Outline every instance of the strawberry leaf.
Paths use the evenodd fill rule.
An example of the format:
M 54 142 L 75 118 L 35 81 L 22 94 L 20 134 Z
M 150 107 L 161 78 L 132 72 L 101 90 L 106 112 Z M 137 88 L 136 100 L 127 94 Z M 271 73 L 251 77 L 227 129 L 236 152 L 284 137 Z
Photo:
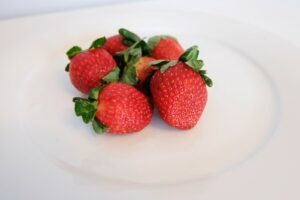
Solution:
M 155 60 L 157 61 L 153 61 L 148 64 L 148 66 L 154 66 L 159 68 L 161 73 L 164 73 L 168 68 L 173 66 L 177 64 L 179 62 L 175 60 Z
M 199 73 L 205 82 L 207 86 L 212 87 L 213 83 L 213 82 L 206 74 L 206 70 L 202 70 L 204 64 L 202 60 L 198 60 L 199 51 L 197 46 L 193 46 L 189 48 L 180 56 L 179 60 L 183 62 L 188 66 L 190 67 L 195 71 Z
M 97 134 L 101 134 L 107 131 L 108 128 L 98 120 L 95 118 L 92 120 L 92 125 L 94 130 Z
M 120 69 L 119 67 L 115 67 L 112 71 L 102 78 L 102 79 L 104 83 L 108 83 L 117 82 L 119 79 Z
M 100 92 L 105 86 L 105 84 L 103 84 L 99 86 L 92 89 L 89 94 L 88 99 L 88 100 L 93 101 L 99 100 L 98 99 L 98 97 Z
M 197 60 L 199 52 L 199 51 L 197 46 L 193 46 L 189 48 L 180 56 L 179 60 L 185 62 L 191 60 Z
M 99 134 L 100 133 L 104 133 L 107 129 L 108 128 L 97 119 L 95 118 L 97 111 L 99 94 L 101 91 L 105 86 L 106 85 L 101 85 L 97 87 L 92 89 L 88 97 L 88 99 L 77 97 L 73 98 L 73 102 L 75 103 L 75 112 L 76 116 L 82 117 L 82 118 L 85 123 L 89 123 L 92 122 L 92 125 L 95 132 Z
M 65 66 L 65 71 L 68 72 L 69 72 L 70 62 L 69 64 L 67 64 L 66 68 Z
M 144 40 L 139 40 L 127 49 L 120 53 L 116 54 L 114 58 L 117 60 L 118 66 L 120 66 L 122 71 L 121 81 L 131 85 L 134 85 L 139 81 L 136 71 L 135 63 L 137 63 L 143 55 L 143 47 L 145 51 L 147 49 L 147 45 Z
M 124 60 L 127 66 L 128 65 L 132 65 L 138 61 L 142 55 L 142 51 L 141 48 L 132 46 L 132 47 L 129 48 L 129 49 L 124 52 Z
M 133 42 L 132 41 L 127 39 L 123 39 L 123 44 L 127 46 L 131 46 L 131 45 L 135 43 Z
M 150 55 L 151 50 L 148 45 L 144 40 L 140 40 L 136 42 L 130 47 L 131 49 L 136 48 L 141 48 L 142 52 L 142 55 Z
M 73 46 L 73 47 L 69 49 L 66 53 L 66 55 L 67 55 L 69 59 L 71 59 L 76 55 L 81 52 L 82 52 L 82 51 L 81 47 L 77 46 Z
M 123 74 L 121 80 L 123 82 L 131 85 L 135 85 L 138 81 L 138 78 L 136 72 L 136 68 L 132 65 L 127 65 L 124 69 Z
M 155 60 L 153 61 L 149 63 L 148 62 L 148 66 L 155 66 L 160 67 L 162 65 L 167 63 L 168 62 L 170 61 L 168 60 Z
M 136 42 L 141 40 L 141 38 L 136 34 L 124 28 L 120 28 L 119 30 L 119 34 L 123 36 L 124 38 L 123 42 L 126 46 L 130 46 Z
M 208 76 L 204 75 L 201 74 L 201 75 L 205 82 L 208 87 L 212 87 L 213 86 L 213 82 Z
M 91 122 L 94 118 L 97 110 L 97 101 L 92 101 L 87 99 L 76 97 L 73 100 L 73 101 L 75 104 L 75 112 L 76 116 L 81 116 L 84 122 L 87 123 Z
M 99 38 L 94 41 L 93 42 L 89 48 L 90 49 L 100 48 L 104 45 L 106 41 L 106 37 L 103 37 Z
M 151 37 L 148 39 L 148 45 L 151 51 L 153 50 L 160 41 L 161 39 L 166 38 L 171 38 L 177 41 L 178 40 L 174 37 L 169 35 L 159 35 Z
M 170 60 L 169 62 L 161 66 L 160 71 L 162 73 L 164 73 L 168 68 L 173 66 L 177 64 L 178 61 L 174 60 Z
M 114 57 L 116 60 L 118 64 L 118 66 L 122 68 L 122 64 L 124 67 L 127 63 L 128 65 L 129 60 L 133 60 L 131 58 L 131 56 L 133 56 L 138 58 L 144 55 L 150 55 L 150 50 L 147 44 L 144 40 L 139 40 L 131 45 L 129 48 L 121 52 L 117 53 Z M 132 61 L 130 62 L 135 62 L 133 61 Z
M 199 73 L 203 75 L 206 75 L 207 71 L 205 70 L 200 70 Z
M 201 60 L 191 59 L 193 60 L 189 60 L 184 63 L 186 64 L 192 68 L 197 72 L 199 72 L 203 66 L 204 64 L 202 60 Z

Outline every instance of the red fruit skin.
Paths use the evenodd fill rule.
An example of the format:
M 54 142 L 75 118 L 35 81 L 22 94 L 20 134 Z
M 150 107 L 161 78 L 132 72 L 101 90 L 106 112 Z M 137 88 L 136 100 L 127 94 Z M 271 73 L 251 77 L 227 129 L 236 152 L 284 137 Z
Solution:
M 114 68 L 117 66 L 117 65 L 112 56 L 105 50 L 100 48 L 89 50 L 78 54 L 72 58 L 70 62 L 69 73 L 70 78 L 73 85 L 80 91 L 85 94 L 88 94 L 92 88 L 96 87 L 101 84 L 101 79 L 106 75 Z
M 119 35 L 115 35 L 110 37 L 109 37 L 103 47 L 105 49 L 112 55 L 114 55 L 118 52 L 122 51 L 128 48 L 127 46 L 123 44 L 123 38 L 124 40 L 123 36 Z
M 152 116 L 153 112 L 152 107 L 148 99 L 145 95 L 129 84 L 119 82 L 117 83 L 112 83 L 108 85 L 100 92 L 99 97 L 99 102 L 96 117 L 101 122 L 108 127 L 108 132 L 122 134 L 127 133 L 131 133 L 139 131 L 146 127 L 150 123 Z
M 159 42 L 154 48 L 152 52 L 152 56 L 156 59 L 173 60 L 178 60 L 181 55 L 183 54 L 184 50 L 182 47 L 175 39 L 171 38 L 161 38 Z
M 190 129 L 194 127 L 200 118 L 206 104 L 207 100 L 207 90 L 205 82 L 199 74 L 185 64 L 180 62 L 163 73 L 159 71 L 155 72 L 151 80 L 150 85 L 151 90 L 154 103 L 158 110 L 161 117 L 165 122 L 174 127 L 180 129 Z
M 154 68 L 155 67 L 149 66 L 148 65 L 149 63 L 155 60 L 154 58 L 146 56 L 144 56 L 140 58 L 138 62 L 133 65 L 136 67 L 137 75 L 140 81 L 143 82 L 144 82 L 148 75 Z
M 145 82 L 148 76 L 153 70 L 157 70 L 156 68 L 152 66 L 148 66 L 149 63 L 153 61 L 155 61 L 155 59 L 151 57 L 146 56 L 142 56 L 137 63 L 135 63 L 136 70 L 138 78 L 139 78 L 139 82 L 136 84 L 136 88 L 145 94 L 147 93 L 145 86 Z

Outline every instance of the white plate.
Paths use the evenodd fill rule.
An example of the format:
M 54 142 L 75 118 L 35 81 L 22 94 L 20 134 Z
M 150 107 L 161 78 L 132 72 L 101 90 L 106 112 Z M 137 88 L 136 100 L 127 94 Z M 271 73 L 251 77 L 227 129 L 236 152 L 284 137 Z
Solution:
M 82 189 L 87 182 L 91 188 L 95 186 L 114 187 L 111 191 L 95 191 L 95 194 L 112 197 L 117 187 L 138 187 L 141 192 L 148 188 L 167 187 L 183 184 L 187 185 L 198 183 L 206 177 L 230 169 L 248 158 L 260 149 L 271 137 L 280 124 L 291 116 L 281 114 L 295 106 L 287 102 L 299 97 L 290 85 L 299 85 L 299 79 L 293 78 L 299 70 L 295 65 L 300 59 L 296 57 L 296 50 L 270 34 L 230 20 L 201 13 L 189 12 L 179 15 L 171 11 L 140 10 L 124 6 L 115 6 L 81 11 L 4 21 L 0 23 L 1 36 L 0 41 L 3 47 L 0 51 L 0 86 L 2 94 L 0 138 L 4 165 L 0 166 L 0 174 L 23 174 L 34 175 L 34 171 L 47 170 L 45 177 L 55 180 L 66 181 L 70 176 L 76 179 L 75 186 Z M 215 83 L 214 87 L 209 88 L 209 100 L 202 118 L 194 129 L 187 131 L 180 131 L 169 127 L 155 115 L 151 124 L 140 133 L 125 136 L 95 135 L 90 127 L 85 125 L 74 115 L 72 97 L 80 95 L 72 86 L 63 67 L 68 63 L 64 52 L 75 43 L 87 48 L 94 38 L 115 33 L 119 27 L 125 27 L 145 37 L 157 34 L 174 34 L 184 46 L 199 45 L 201 58 L 205 61 L 205 67 Z M 23 155 L 35 155 L 39 158 L 32 159 L 35 170 L 27 171 Z M 21 182 L 27 181 L 27 187 L 34 186 L 43 189 L 36 181 L 18 176 Z M 13 191 L 6 179 L 1 179 L 0 183 L 5 184 L 8 189 Z M 50 181 L 47 187 L 59 187 Z M 82 190 L 73 193 L 84 194 Z

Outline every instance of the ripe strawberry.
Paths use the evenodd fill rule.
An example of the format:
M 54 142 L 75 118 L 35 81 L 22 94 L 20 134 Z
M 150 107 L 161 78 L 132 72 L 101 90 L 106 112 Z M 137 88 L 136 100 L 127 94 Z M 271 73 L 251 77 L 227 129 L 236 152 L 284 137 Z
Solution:
M 102 79 L 111 72 L 116 70 L 117 65 L 113 58 L 105 49 L 101 48 L 105 42 L 105 38 L 101 38 L 96 40 L 88 50 L 82 52 L 81 48 L 76 46 L 70 49 L 67 53 L 70 59 L 70 64 L 67 66 L 66 71 L 69 71 L 69 75 L 72 83 L 78 90 L 85 94 L 89 93 L 92 88 L 96 87 L 102 83 L 101 79 Z
M 111 55 L 115 55 L 116 53 L 124 50 L 128 48 L 128 46 L 124 45 L 123 41 L 124 39 L 124 37 L 123 36 L 118 34 L 119 35 L 110 36 L 112 37 L 107 38 L 107 40 L 103 47 L 103 49 L 107 50 Z
M 106 86 L 101 86 L 92 90 L 90 94 L 89 99 L 74 98 L 75 106 L 75 111 L 77 116 L 82 116 L 84 122 L 88 123 L 92 121 L 94 130 L 98 133 L 103 133 L 101 132 L 107 131 L 111 133 L 120 133 L 118 134 L 136 132 L 141 130 L 147 126 L 150 123 L 153 112 L 152 107 L 147 97 L 142 93 L 129 84 L 119 82 L 117 83 L 111 83 Z
M 205 74 L 205 70 L 200 70 L 203 64 L 201 60 L 196 60 L 198 55 L 198 51 L 196 47 L 192 47 L 180 57 L 181 61 L 177 62 L 156 61 L 155 65 L 161 67 L 160 71 L 156 71 L 151 80 L 150 87 L 154 102 L 162 119 L 170 125 L 179 129 L 189 129 L 195 126 L 203 111 L 207 100 L 207 93 L 206 84 L 210 86 L 213 85 L 211 81 Z
M 148 42 L 149 47 L 152 49 L 152 56 L 156 59 L 174 60 L 178 60 L 178 59 L 184 51 L 182 47 L 176 39 L 170 36 L 154 36 L 149 39 Z

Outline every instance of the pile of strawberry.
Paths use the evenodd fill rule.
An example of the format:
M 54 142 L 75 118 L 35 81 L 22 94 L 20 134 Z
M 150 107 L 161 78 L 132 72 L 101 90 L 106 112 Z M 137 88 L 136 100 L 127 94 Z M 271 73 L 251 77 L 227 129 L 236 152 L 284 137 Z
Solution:
M 203 69 L 203 61 L 198 59 L 199 52 L 197 46 L 192 46 L 185 51 L 179 43 L 174 37 L 165 35 L 151 37 L 147 43 L 137 35 L 121 27 L 118 34 L 108 38 L 102 37 L 94 41 L 86 51 L 77 46 L 72 47 L 67 53 L 70 62 L 65 69 L 69 74 L 72 84 L 81 92 L 88 95 L 87 98 L 76 97 L 72 100 L 75 104 L 75 111 L 76 115 L 81 117 L 85 123 L 91 123 L 96 133 L 101 133 L 105 132 L 114 133 L 131 133 L 139 131 L 146 127 L 150 123 L 153 113 L 153 105 L 156 107 L 162 119 L 169 125 L 179 129 L 190 129 L 196 125 L 203 111 L 207 101 L 207 86 L 212 86 L 212 82 Z

